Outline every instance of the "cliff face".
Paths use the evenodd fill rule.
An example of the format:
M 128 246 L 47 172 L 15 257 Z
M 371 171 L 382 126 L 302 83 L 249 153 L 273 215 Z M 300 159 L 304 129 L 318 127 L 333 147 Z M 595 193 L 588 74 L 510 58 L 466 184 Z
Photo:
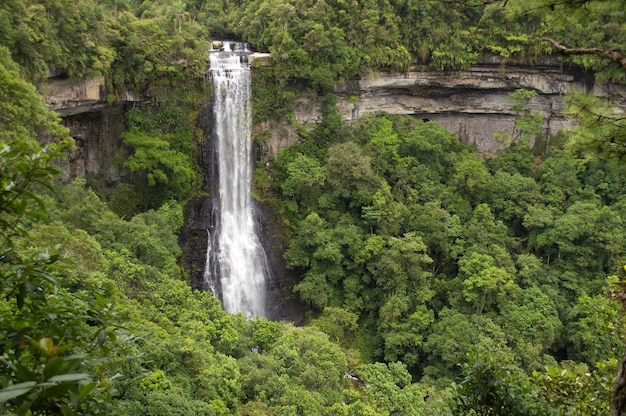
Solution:
M 76 148 L 70 155 L 70 164 L 64 167 L 67 177 L 71 180 L 78 177 L 82 178 L 90 175 L 95 176 L 107 183 L 114 183 L 120 180 L 121 172 L 114 162 L 114 158 L 120 149 L 121 143 L 120 135 L 126 130 L 123 113 L 123 104 L 104 107 L 98 111 L 84 113 L 68 116 L 63 118 L 64 125 L 70 129 L 70 134 L 75 140 Z
M 594 91 L 599 96 L 609 96 L 622 102 L 626 102 L 626 88 L 615 85 L 591 85 L 585 82 L 584 73 L 554 64 L 533 67 L 523 66 L 505 67 L 498 63 L 487 62 L 464 71 L 440 72 L 377 73 L 335 86 L 339 110 L 346 121 L 354 121 L 364 114 L 383 111 L 393 114 L 404 114 L 427 120 L 435 120 L 465 143 L 475 144 L 479 151 L 492 152 L 502 148 L 502 144 L 493 138 L 495 133 L 513 132 L 515 118 L 512 103 L 507 100 L 507 95 L 521 88 L 536 91 L 539 95 L 530 101 L 529 108 L 542 114 L 544 118 L 543 128 L 546 135 L 554 135 L 562 128 L 571 125 L 572 121 L 561 115 L 565 93 L 576 90 Z M 83 165 L 86 172 L 97 173 L 103 168 L 111 170 L 107 160 L 97 161 L 103 153 L 102 149 L 116 147 L 116 143 L 101 143 L 110 139 L 114 140 L 115 132 L 108 133 L 106 121 L 99 123 L 93 115 L 85 117 L 89 126 L 87 130 L 98 131 L 98 141 L 92 141 L 93 135 L 86 134 L 84 123 L 70 122 L 80 119 L 80 114 L 111 114 L 112 110 L 106 105 L 105 83 L 103 77 L 80 81 L 53 79 L 39 86 L 47 104 L 65 118 L 73 136 L 82 139 L 87 156 L 77 155 L 77 161 Z M 268 122 L 256 127 L 256 132 L 265 131 L 270 132 L 265 151 L 274 154 L 280 149 L 296 142 L 299 138 L 294 127 Z M 322 99 L 312 94 L 303 93 L 299 98 L 294 109 L 295 120 L 305 126 L 321 122 Z M 118 94 L 118 103 L 143 101 L 129 92 Z M 115 179 L 119 172 L 109 171 L 104 174 Z
M 583 81 L 582 74 L 562 69 L 557 66 L 531 67 L 504 67 L 500 65 L 477 65 L 465 71 L 449 72 L 431 72 L 385 73 L 375 74 L 337 86 L 336 91 L 340 113 L 346 121 L 354 121 L 364 114 L 382 111 L 394 114 L 404 114 L 427 120 L 435 120 L 465 143 L 474 144 L 480 151 L 491 152 L 502 148 L 502 144 L 494 139 L 494 133 L 513 132 L 515 115 L 512 103 L 507 100 L 507 95 L 518 89 L 535 90 L 539 95 L 530 101 L 528 109 L 540 112 L 544 118 L 543 130 L 550 137 L 573 122 L 561 115 L 565 93 L 576 90 L 589 90 L 590 86 Z M 321 122 L 321 101 L 312 95 L 302 95 L 295 109 L 295 119 L 304 125 Z M 288 127 L 273 133 L 268 145 L 269 151 L 274 152 L 285 145 L 291 144 L 295 138 Z M 596 92 L 604 96 L 608 87 L 613 93 L 618 88 L 614 86 L 596 86 Z
M 106 90 L 104 77 L 96 77 L 78 81 L 61 78 L 51 78 L 37 87 L 42 95 L 47 106 L 58 113 L 63 118 L 63 124 L 70 129 L 70 135 L 75 139 L 76 147 L 75 151 L 70 154 L 70 164 L 64 168 L 69 179 L 92 175 L 98 177 L 106 183 L 113 183 L 118 182 L 122 173 L 113 160 L 121 145 L 120 135 L 126 131 L 124 119 L 124 108 L 130 103 L 141 101 L 128 92 L 119 95 L 116 103 L 108 105 L 106 101 Z
M 98 111 L 105 107 L 106 90 L 104 77 L 95 77 L 77 81 L 61 78 L 51 78 L 47 81 L 39 85 L 39 91 L 42 95 L 47 106 L 58 113 L 63 117 L 88 112 Z

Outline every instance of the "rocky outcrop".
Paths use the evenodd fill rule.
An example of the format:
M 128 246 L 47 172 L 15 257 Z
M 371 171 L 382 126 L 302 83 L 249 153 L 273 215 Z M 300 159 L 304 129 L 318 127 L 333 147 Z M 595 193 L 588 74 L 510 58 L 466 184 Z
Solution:
M 377 73 L 337 85 L 336 90 L 339 110 L 346 121 L 354 121 L 364 114 L 382 111 L 394 114 L 404 114 L 427 120 L 436 120 L 465 143 L 474 144 L 482 152 L 496 151 L 504 146 L 493 137 L 498 133 L 513 131 L 515 118 L 512 103 L 507 100 L 507 94 L 521 88 L 537 91 L 538 96 L 530 101 L 529 108 L 541 113 L 544 118 L 543 130 L 549 137 L 573 122 L 563 116 L 564 94 L 576 90 L 592 91 L 601 96 L 610 95 L 619 102 L 626 103 L 626 89 L 621 85 L 589 85 L 584 74 L 575 68 L 562 67 L 556 62 L 547 62 L 537 66 L 505 66 L 498 62 L 486 61 L 465 71 L 443 72 L 426 72 L 414 70 L 404 73 Z M 88 112 L 100 111 L 106 108 L 105 78 L 99 77 L 80 81 L 52 78 L 38 87 L 49 107 L 65 117 Z M 265 151 L 274 154 L 279 150 L 296 142 L 299 138 L 296 129 L 292 126 L 269 122 L 255 127 L 257 136 L 266 133 Z M 302 125 L 312 125 L 321 121 L 322 98 L 304 93 L 298 98 L 294 111 L 294 119 Z M 271 55 L 254 53 L 249 57 L 253 67 L 271 65 Z M 133 102 L 146 100 L 129 92 L 117 94 L 117 102 Z M 85 165 L 96 166 L 93 162 L 85 161 Z
M 546 135 L 552 136 L 564 127 L 571 125 L 572 121 L 562 115 L 565 93 L 577 90 L 593 91 L 600 96 L 610 95 L 618 101 L 626 101 L 626 90 L 620 85 L 589 85 L 586 81 L 584 74 L 576 69 L 563 68 L 557 65 L 505 67 L 499 64 L 475 66 L 465 71 L 445 72 L 429 72 L 413 71 L 406 73 L 378 73 L 336 86 L 339 110 L 346 121 L 354 121 L 364 114 L 382 111 L 394 114 L 404 114 L 427 120 L 435 120 L 465 143 L 474 144 L 480 151 L 489 152 L 499 150 L 504 146 L 494 138 L 494 134 L 513 131 L 516 116 L 511 103 L 506 96 L 518 89 L 536 90 L 538 96 L 529 102 L 529 108 L 542 114 L 544 118 L 543 130 Z M 304 125 L 321 122 L 321 99 L 313 95 L 301 95 L 293 112 L 296 121 Z M 274 152 L 294 142 L 293 131 L 283 126 L 270 134 L 267 151 Z
M 65 78 L 51 78 L 44 82 L 38 85 L 38 89 L 48 107 L 58 113 L 63 117 L 88 112 L 98 111 L 105 107 L 106 103 L 106 96 L 105 79 L 102 75 L 101 77 L 94 77 L 81 80 L 72 80 Z
M 106 183 L 114 183 L 120 180 L 121 172 L 113 160 L 120 149 L 121 145 L 120 135 L 127 130 L 124 119 L 124 110 L 129 103 L 145 101 L 146 97 L 140 97 L 129 91 L 109 96 L 113 98 L 112 103 L 107 103 L 107 91 L 104 77 L 93 77 L 80 80 L 72 80 L 62 76 L 55 76 L 38 85 L 37 88 L 49 108 L 57 112 L 63 119 L 63 124 L 70 129 L 70 134 L 75 140 L 76 148 L 70 155 L 70 164 L 64 167 L 69 179 L 91 175 L 97 176 Z
M 116 103 L 145 102 L 147 98 L 136 94 L 129 90 L 121 91 L 114 94 L 107 90 L 104 76 L 86 78 L 81 80 L 72 80 L 62 76 L 52 77 L 36 86 L 42 96 L 47 106 L 58 113 L 62 117 L 66 117 L 89 112 L 96 112 L 101 110 L 107 106 L 107 96 L 112 100 L 110 104 Z

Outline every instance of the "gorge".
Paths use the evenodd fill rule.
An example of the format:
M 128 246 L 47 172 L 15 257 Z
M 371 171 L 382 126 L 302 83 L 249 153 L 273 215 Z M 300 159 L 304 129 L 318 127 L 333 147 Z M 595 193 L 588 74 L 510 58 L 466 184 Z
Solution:
M 464 71 L 438 72 L 376 73 L 353 81 L 337 84 L 338 110 L 344 120 L 351 122 L 368 113 L 383 111 L 393 114 L 404 114 L 427 120 L 436 120 L 463 142 L 473 144 L 482 152 L 496 152 L 503 145 L 493 138 L 494 133 L 513 130 L 515 114 L 506 95 L 520 88 L 536 91 L 538 95 L 528 105 L 544 116 L 543 129 L 547 136 L 553 135 L 572 122 L 561 114 L 565 92 L 580 89 L 593 90 L 600 96 L 609 96 L 623 102 L 626 92 L 621 85 L 589 85 L 583 73 L 550 62 L 532 67 L 523 65 L 506 66 L 498 62 L 485 61 Z M 126 109 L 148 99 L 125 92 L 120 94 L 118 104 L 106 105 L 106 90 L 103 79 L 96 78 L 80 82 L 54 79 L 40 86 L 48 106 L 61 114 L 79 146 L 72 155 L 68 173 L 70 178 L 88 175 L 100 175 L 115 183 L 124 172 L 112 161 L 122 146 L 119 137 L 124 131 L 123 113 Z M 218 260 L 206 257 L 207 246 L 218 247 L 213 231 L 217 224 L 216 207 L 222 202 L 201 197 L 192 200 L 188 207 L 186 224 L 182 231 L 181 244 L 184 248 L 185 266 L 190 275 L 192 287 L 221 294 L 223 289 L 216 281 L 207 280 L 207 264 L 214 269 L 213 275 L 219 275 Z M 259 241 L 267 253 L 267 268 L 273 272 L 275 280 L 265 288 L 269 309 L 263 312 L 258 309 L 245 311 L 251 315 L 259 314 L 276 319 L 299 320 L 300 309 L 290 292 L 299 277 L 286 270 L 282 255 L 284 248 L 280 236 L 283 232 L 268 207 L 258 206 L 254 216 L 260 221 Z M 253 136 L 266 135 L 267 139 L 255 148 L 244 149 L 257 157 L 262 153 L 274 155 L 281 149 L 299 141 L 297 128 L 292 124 L 267 121 L 253 127 Z M 296 123 L 311 128 L 321 121 L 322 98 L 304 91 L 297 97 L 293 112 Z M 202 144 L 201 165 L 216 158 L 214 144 L 216 113 L 207 107 L 199 121 L 209 138 Z M 221 180 L 217 169 L 204 171 L 204 178 L 214 196 Z M 253 68 L 267 58 L 249 55 Z M 242 226 L 248 221 L 239 219 L 234 222 Z M 243 310 L 239 307 L 225 306 L 229 310 Z M 245 206 L 250 202 L 240 201 Z

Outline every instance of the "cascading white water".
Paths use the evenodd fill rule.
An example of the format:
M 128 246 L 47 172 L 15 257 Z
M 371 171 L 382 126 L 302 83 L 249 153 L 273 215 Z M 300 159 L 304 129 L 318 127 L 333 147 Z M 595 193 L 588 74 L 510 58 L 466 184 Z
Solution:
M 207 266 L 214 269 L 213 273 L 209 270 L 204 274 L 219 274 L 219 283 L 215 283 L 216 277 L 211 277 L 214 281 L 208 285 L 213 288 L 220 288 L 223 307 L 227 312 L 242 312 L 249 316 L 265 316 L 266 279 L 269 273 L 265 253 L 256 234 L 250 188 L 252 176 L 251 121 L 250 96 L 251 90 L 251 80 L 247 57 L 249 53 L 244 47 L 238 46 L 233 52 L 226 42 L 222 51 L 210 51 L 210 72 L 213 83 L 213 138 L 217 141 L 215 161 L 218 165 L 219 187 L 218 194 L 214 197 L 215 207 L 219 207 L 215 234 L 217 239 L 210 249 L 218 250 L 212 258 L 217 259 L 217 265 L 210 265 L 207 258 Z

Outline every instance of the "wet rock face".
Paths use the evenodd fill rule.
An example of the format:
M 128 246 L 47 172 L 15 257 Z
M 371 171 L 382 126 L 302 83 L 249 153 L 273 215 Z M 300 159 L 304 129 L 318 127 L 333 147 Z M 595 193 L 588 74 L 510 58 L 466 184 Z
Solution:
M 71 137 L 75 140 L 76 148 L 69 156 L 69 164 L 63 166 L 69 181 L 78 178 L 83 178 L 88 175 L 96 175 L 100 177 L 106 182 L 113 183 L 119 181 L 122 173 L 114 162 L 114 158 L 122 146 L 121 134 L 127 130 L 124 121 L 124 104 L 118 104 L 103 108 L 96 112 L 90 112 L 64 117 L 63 124 L 69 128 Z
M 210 290 L 208 283 L 204 278 L 208 241 L 208 235 L 207 231 L 210 226 L 209 221 L 212 210 L 211 198 L 203 197 L 192 200 L 188 203 L 185 210 L 185 225 L 181 230 L 179 236 L 179 243 L 182 249 L 183 254 L 182 259 L 183 267 L 189 276 L 191 288 L 195 290 L 206 291 Z
M 257 204 L 255 211 L 259 227 L 257 233 L 267 257 L 268 267 L 271 273 L 271 277 L 267 293 L 268 303 L 267 307 L 269 320 L 287 320 L 297 324 L 302 322 L 304 313 L 304 306 L 293 292 L 292 288 L 299 281 L 299 276 L 292 271 L 287 270 L 283 254 L 286 250 L 285 232 L 277 221 L 274 213 L 269 206 Z
M 284 230 L 280 227 L 273 212 L 268 206 L 258 204 L 255 208 L 256 218 L 259 226 L 258 235 L 266 253 L 268 264 L 272 277 L 268 284 L 267 299 L 267 318 L 274 320 L 287 320 L 292 322 L 299 323 L 303 320 L 304 308 L 291 289 L 297 282 L 298 276 L 286 269 L 283 254 L 285 250 Z M 204 278 L 207 251 L 208 237 L 207 229 L 211 228 L 211 217 L 213 209 L 210 197 L 202 197 L 192 201 L 187 205 L 185 215 L 185 225 L 180 233 L 179 242 L 183 251 L 183 266 L 190 278 L 190 284 L 193 290 L 209 291 L 208 283 Z

